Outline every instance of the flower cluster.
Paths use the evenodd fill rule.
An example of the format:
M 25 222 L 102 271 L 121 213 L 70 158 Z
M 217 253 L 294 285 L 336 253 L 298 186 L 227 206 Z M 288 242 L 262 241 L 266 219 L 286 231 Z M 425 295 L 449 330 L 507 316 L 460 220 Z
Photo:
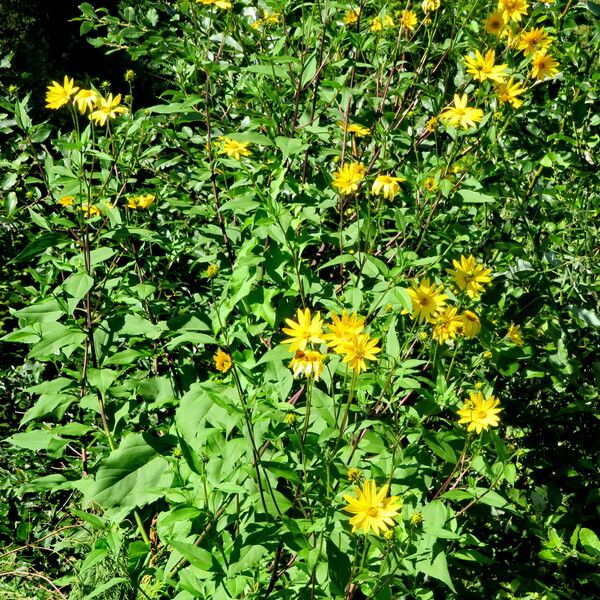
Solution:
M 63 84 L 53 81 L 47 89 L 46 98 L 46 108 L 57 110 L 68 104 L 74 105 L 82 115 L 88 114 L 89 118 L 98 125 L 103 126 L 110 120 L 115 119 L 118 115 L 127 113 L 128 109 L 121 105 L 121 94 L 114 96 L 110 93 L 105 98 L 92 89 L 83 89 L 74 85 L 74 80 L 64 75 Z
M 348 315 L 344 310 L 341 316 L 331 314 L 332 322 L 324 325 L 319 311 L 312 317 L 310 309 L 297 309 L 297 320 L 285 319 L 288 327 L 284 327 L 283 331 L 288 337 L 281 342 L 289 345 L 289 350 L 295 354 L 289 365 L 296 376 L 301 374 L 319 380 L 326 355 L 320 351 L 325 343 L 332 351 L 342 356 L 342 362 L 347 364 L 357 374 L 367 369 L 367 361 L 377 361 L 377 354 L 382 350 L 377 345 L 378 339 L 371 338 L 367 333 L 363 333 L 364 327 L 364 319 L 355 314 Z M 323 332 L 325 326 L 328 332 Z
M 333 185 L 338 191 L 340 195 L 344 196 L 349 195 L 357 191 L 365 177 L 366 171 L 364 165 L 356 162 L 351 162 L 344 165 L 334 173 L 332 181 Z M 397 196 L 400 191 L 400 183 L 407 180 L 403 177 L 383 174 L 377 176 L 372 185 L 371 192 L 374 196 L 381 195 L 387 200 L 391 200 Z M 350 131 L 350 126 L 347 130 Z
M 429 278 L 425 278 L 413 284 L 412 288 L 408 290 L 412 304 L 412 318 L 421 323 L 429 323 L 433 326 L 432 337 L 442 344 L 461 335 L 467 338 L 473 338 L 480 332 L 481 328 L 480 320 L 477 314 L 470 310 L 459 311 L 456 307 L 448 305 L 449 297 L 445 294 L 444 286 L 432 283 Z M 448 273 L 452 276 L 454 285 L 471 300 L 478 300 L 486 285 L 491 282 L 490 274 L 491 270 L 476 261 L 473 256 L 461 256 L 459 260 L 453 260 L 454 269 L 447 269 Z

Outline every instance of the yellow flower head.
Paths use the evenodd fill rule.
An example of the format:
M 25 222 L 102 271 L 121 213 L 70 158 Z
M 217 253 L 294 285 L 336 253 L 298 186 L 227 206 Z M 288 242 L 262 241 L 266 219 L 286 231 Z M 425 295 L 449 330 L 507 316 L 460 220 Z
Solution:
M 121 94 L 119 94 L 113 98 L 113 94 L 109 94 L 106 98 L 99 98 L 96 104 L 96 109 L 90 115 L 90 119 L 96 123 L 97 125 L 104 126 L 108 119 L 115 119 L 118 114 L 123 114 L 127 113 L 127 108 L 120 105 L 121 99 Z
M 240 142 L 227 137 L 220 138 L 222 146 L 219 152 L 221 154 L 226 154 L 229 158 L 233 158 L 239 161 L 241 157 L 251 156 L 251 151 L 249 148 L 250 142 Z
M 482 430 L 486 430 L 490 427 L 496 427 L 499 423 L 499 418 L 498 414 L 502 409 L 498 407 L 500 401 L 492 395 L 485 399 L 481 391 L 470 391 L 470 397 L 457 412 L 460 417 L 459 424 L 468 424 L 467 430 L 470 432 L 474 430 L 478 435 Z
M 230 355 L 219 348 L 213 357 L 215 363 L 215 367 L 219 372 L 225 373 L 231 368 L 232 364 L 232 360 Z
M 372 529 L 375 534 L 383 533 L 395 525 L 394 519 L 401 508 L 401 504 L 396 496 L 387 497 L 389 486 L 384 484 L 378 492 L 376 482 L 372 480 L 366 480 L 362 487 L 355 487 L 355 497 L 348 495 L 344 495 L 344 499 L 348 504 L 342 509 L 354 515 L 349 521 L 352 528 L 353 533 L 361 528 L 366 535 Z
M 297 309 L 297 322 L 286 318 L 287 328 L 283 328 L 283 332 L 290 337 L 282 341 L 283 344 L 290 344 L 289 351 L 294 353 L 299 350 L 304 351 L 309 343 L 319 344 L 324 342 L 322 329 L 323 323 L 319 312 L 318 311 L 313 319 L 311 316 L 310 309 Z
M 74 201 L 74 197 L 70 195 L 66 195 L 68 196 L 61 197 L 58 201 L 58 205 L 59 204 L 64 207 L 68 207 L 73 205 Z
M 294 425 L 295 424 L 297 420 L 297 416 L 295 413 L 291 412 L 286 414 L 284 419 L 286 424 L 290 426 Z
M 294 357 L 288 365 L 292 370 L 295 377 L 303 373 L 308 378 L 314 377 L 314 379 L 318 381 L 323 370 L 323 365 L 324 355 L 317 351 L 311 350 L 297 350 Z
M 467 66 L 467 72 L 473 76 L 477 80 L 482 82 L 486 80 L 489 80 L 501 83 L 505 80 L 506 74 L 507 64 L 495 65 L 495 50 L 486 51 L 485 57 L 476 49 L 475 57 L 469 56 L 465 56 L 465 62 Z
M 411 31 L 415 29 L 417 24 L 417 17 L 416 13 L 410 10 L 406 9 L 400 12 L 399 24 L 401 28 L 407 31 Z
M 390 15 L 386 15 L 383 20 L 376 16 L 373 20 L 370 28 L 372 32 L 379 32 L 383 30 L 387 30 L 394 27 L 394 20 Z
M 367 136 L 371 134 L 371 129 L 363 126 L 359 124 L 353 124 L 341 122 L 337 122 L 338 126 L 347 131 L 347 133 L 351 134 L 357 137 L 363 137 Z
M 217 8 L 225 9 L 229 9 L 232 7 L 232 3 L 227 0 L 196 0 L 196 2 L 197 2 L 204 5 L 213 5 L 219 7 Z
M 96 105 L 99 99 L 98 95 L 95 91 L 86 89 L 80 89 L 78 93 L 74 96 L 74 101 L 80 113 L 83 114 L 89 110 L 91 111 Z
M 326 325 L 330 333 L 323 334 L 323 338 L 326 342 L 328 346 L 334 350 L 352 339 L 352 337 L 359 334 L 363 331 L 365 320 L 354 313 L 349 316 L 344 309 L 342 312 L 341 318 L 334 314 L 331 314 L 332 323 Z
M 534 54 L 532 60 L 532 68 L 531 77 L 543 82 L 546 77 L 554 78 L 558 71 L 559 64 L 553 56 L 544 51 L 541 51 Z
M 485 284 L 491 282 L 490 274 L 491 270 L 485 268 L 483 264 L 478 264 L 473 256 L 466 257 L 461 256 L 459 261 L 453 259 L 454 270 L 448 268 L 448 272 L 453 278 L 455 283 L 461 291 L 466 291 L 467 295 L 473 299 L 478 298 L 485 287 Z
M 215 264 L 211 264 L 207 267 L 206 272 L 206 277 L 212 279 L 216 277 L 219 271 L 219 267 Z
M 371 190 L 373 195 L 377 195 L 382 194 L 386 200 L 391 200 L 399 193 L 400 189 L 399 182 L 405 181 L 405 178 L 401 177 L 396 177 L 385 175 L 379 175 L 374 182 Z
M 438 10 L 439 9 L 441 4 L 441 0 L 423 0 L 422 4 L 421 5 L 422 10 L 426 13 Z
M 63 86 L 53 80 L 51 85 L 47 87 L 46 100 L 46 108 L 56 110 L 69 103 L 71 99 L 71 97 L 80 89 L 74 85 L 74 80 L 64 76 Z
M 411 516 L 411 523 L 413 526 L 417 526 L 421 524 L 423 520 L 423 516 L 421 512 L 415 511 Z
M 505 24 L 502 11 L 498 10 L 489 15 L 487 19 L 484 22 L 486 32 L 499 37 L 502 35 L 505 28 Z
M 500 104 L 509 103 L 513 108 L 517 109 L 523 104 L 523 100 L 517 97 L 527 91 L 527 88 L 521 87 L 519 83 L 514 81 L 511 77 L 506 83 L 496 84 L 495 88 L 497 97 Z
M 360 15 L 360 8 L 352 8 L 346 13 L 343 19 L 344 24 L 348 25 L 352 25 L 358 22 Z
M 147 209 L 155 200 L 155 196 L 152 194 L 144 194 L 146 195 L 134 196 L 128 198 L 128 207 L 132 209 Z
M 360 374 L 361 370 L 367 371 L 367 367 L 366 360 L 373 361 L 377 360 L 377 354 L 381 352 L 381 348 L 377 347 L 378 339 L 370 338 L 368 334 L 360 334 L 351 336 L 351 339 L 338 346 L 335 351 L 343 356 L 342 362 L 353 368 L 356 374 Z
M 456 308 L 446 306 L 437 316 L 432 333 L 432 338 L 438 341 L 439 344 L 442 344 L 449 340 L 454 339 L 463 332 L 463 319 L 457 312 Z
M 435 322 L 437 314 L 443 309 L 446 303 L 447 296 L 443 294 L 444 289 L 442 285 L 436 286 L 435 284 L 431 284 L 429 278 L 424 278 L 417 285 L 416 281 L 408 292 L 411 298 L 412 306 L 412 319 L 418 319 L 419 323 L 427 322 L 431 323 Z
M 358 482 L 361 476 L 361 470 L 357 468 L 353 467 L 350 467 L 347 472 L 347 477 L 349 481 Z
M 521 32 L 518 38 L 518 49 L 524 52 L 526 55 L 531 54 L 548 49 L 551 43 L 551 39 L 543 28 L 535 28 Z
M 498 0 L 498 9 L 502 14 L 504 22 L 507 23 L 511 21 L 519 22 L 524 15 L 526 15 L 529 7 L 527 1 L 528 0 Z
M 480 109 L 467 106 L 468 102 L 468 98 L 467 94 L 460 95 L 454 94 L 454 106 L 448 106 L 443 109 L 440 115 L 441 120 L 455 127 L 460 127 L 467 129 L 476 127 L 476 123 L 482 120 L 484 112 Z
M 481 325 L 480 320 L 476 313 L 466 310 L 461 314 L 462 326 L 462 331 L 463 335 L 467 338 L 471 338 L 475 337 L 479 333 L 481 329 Z
M 84 213 L 84 216 L 89 218 L 92 217 L 99 216 L 100 212 L 99 208 L 95 205 L 88 203 L 87 204 L 79 206 L 78 209 Z
M 438 118 L 435 116 L 431 116 L 426 123 L 425 128 L 428 131 L 432 133 L 436 131 L 437 130 L 438 122 Z
M 434 177 L 428 177 L 423 181 L 423 186 L 426 191 L 432 192 L 438 189 L 438 185 Z
M 332 183 L 338 190 L 341 195 L 347 195 L 358 190 L 360 182 L 364 179 L 365 173 L 365 167 L 359 163 L 354 162 L 346 164 L 334 173 Z
M 507 337 L 515 344 L 520 346 L 524 345 L 524 339 L 523 339 L 520 326 L 513 323 L 511 323 L 508 328 Z

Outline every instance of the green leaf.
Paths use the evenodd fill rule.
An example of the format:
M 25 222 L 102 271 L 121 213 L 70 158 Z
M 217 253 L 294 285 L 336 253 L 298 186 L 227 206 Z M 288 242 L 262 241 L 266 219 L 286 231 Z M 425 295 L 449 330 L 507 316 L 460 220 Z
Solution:
M 19 254 L 15 258 L 10 261 L 10 263 L 15 263 L 28 261 L 44 252 L 49 248 L 62 244 L 66 244 L 70 241 L 66 234 L 51 232 L 49 233 L 45 233 L 39 236 L 32 242 Z
M 167 543 L 175 549 L 197 569 L 207 573 L 211 573 L 216 562 L 213 558 L 212 554 L 206 550 L 198 547 L 192 544 L 168 538 Z
M 462 197 L 464 202 L 469 203 L 479 203 L 477 204 L 486 203 L 492 203 L 496 202 L 496 199 L 490 196 L 477 192 L 470 190 L 463 189 L 458 192 Z
M 121 506 L 134 508 L 154 501 L 163 495 L 163 491 L 158 491 L 153 488 L 169 486 L 172 480 L 172 475 L 168 461 L 159 454 L 156 449 L 156 443 L 149 445 L 148 440 L 156 442 L 159 440 L 151 440 L 149 435 L 131 434 L 124 438 L 119 448 L 110 454 L 108 458 L 103 461 L 97 473 L 94 485 L 86 498 L 86 502 L 93 501 L 106 508 Z
M 434 553 L 435 555 L 432 561 L 427 560 L 425 561 L 421 561 L 416 565 L 418 570 L 423 573 L 439 580 L 446 584 L 453 592 L 455 590 L 448 571 L 447 562 L 445 553 L 434 544 Z
M 68 300 L 69 311 L 72 313 L 78 304 L 86 295 L 92 287 L 94 282 L 93 278 L 84 272 L 78 272 L 69 276 L 62 285 L 62 287 L 66 294 L 71 297 Z
M 585 528 L 581 528 L 579 532 L 579 540 L 586 553 L 592 556 L 600 556 L 600 541 L 597 536 L 592 530 Z

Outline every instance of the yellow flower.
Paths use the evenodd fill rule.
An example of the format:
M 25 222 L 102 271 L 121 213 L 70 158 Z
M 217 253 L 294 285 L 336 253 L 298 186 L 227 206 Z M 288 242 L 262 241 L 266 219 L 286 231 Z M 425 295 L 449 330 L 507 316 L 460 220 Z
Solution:
M 459 424 L 468 424 L 467 430 L 471 431 L 475 430 L 478 435 L 483 429 L 487 430 L 490 427 L 496 427 L 499 423 L 499 418 L 498 414 L 502 409 L 498 407 L 500 401 L 492 395 L 485 399 L 481 391 L 470 391 L 470 398 L 465 402 L 463 406 L 457 413 L 460 417 Z
M 476 123 L 482 120 L 483 116 L 483 110 L 467 106 L 468 100 L 467 94 L 463 94 L 462 97 L 455 93 L 454 98 L 454 106 L 448 106 L 443 109 L 440 115 L 441 120 L 455 127 L 461 127 L 465 129 L 476 127 Z
M 85 217 L 92 217 L 100 215 L 100 211 L 98 207 L 95 205 L 88 203 L 87 204 L 79 206 L 78 209 L 83 212 Z
M 134 70 L 130 69 L 127 69 L 124 75 L 124 80 L 127 82 L 131 82 L 136 76 L 136 74 Z
M 358 190 L 359 184 L 363 180 L 365 173 L 365 168 L 362 164 L 353 162 L 346 164 L 335 172 L 333 178 L 333 184 L 338 190 L 341 195 L 347 195 Z
M 427 131 L 432 132 L 432 133 L 436 131 L 438 124 L 438 118 L 435 116 L 431 116 L 426 123 L 425 128 Z
M 347 472 L 347 477 L 349 481 L 357 482 L 360 478 L 361 474 L 361 470 L 357 468 L 353 467 L 350 467 Z
M 416 13 L 410 10 L 404 9 L 406 10 L 401 11 L 400 16 L 399 24 L 401 28 L 405 29 L 406 31 L 410 31 L 414 30 L 417 24 L 417 17 Z
M 425 190 L 431 192 L 435 191 L 438 187 L 438 185 L 434 177 L 428 177 L 423 181 L 423 186 Z
M 486 80 L 491 80 L 500 83 L 504 81 L 506 74 L 507 64 L 495 65 L 495 50 L 486 51 L 485 57 L 476 49 L 475 57 L 469 56 L 465 56 L 465 62 L 467 66 L 467 72 L 472 75 L 477 80 L 482 82 Z
M 363 126 L 359 124 L 353 124 L 341 122 L 336 123 L 343 129 L 345 128 L 347 132 L 356 136 L 357 137 L 363 137 L 367 136 L 371 134 L 371 129 Z
M 551 43 L 551 39 L 543 28 L 536 28 L 524 31 L 519 35 L 518 42 L 518 48 L 526 54 L 534 54 L 537 52 L 548 49 Z
M 211 279 L 217 276 L 219 269 L 217 265 L 215 264 L 211 264 L 207 267 L 206 272 L 206 277 L 210 278 Z
M 467 338 L 471 338 L 475 337 L 479 333 L 481 329 L 481 325 L 479 317 L 473 311 L 466 310 L 461 314 L 462 326 L 462 331 L 463 335 Z
M 525 92 L 527 88 L 520 87 L 519 83 L 513 81 L 511 77 L 506 83 L 496 84 L 496 93 L 499 103 L 502 104 L 509 103 L 513 108 L 517 109 L 523 104 L 523 100 L 517 97 Z
M 440 6 L 442 1 L 438 0 L 423 0 L 421 7 L 423 11 L 425 13 L 437 10 Z
M 146 195 L 134 196 L 128 198 L 128 207 L 132 209 L 147 209 L 155 200 L 155 196 L 152 194 L 144 194 Z
M 486 32 L 496 36 L 500 37 L 504 31 L 505 25 L 502 11 L 496 11 L 491 13 L 488 17 L 484 22 Z
M 548 77 L 553 78 L 557 73 L 559 64 L 552 55 L 549 54 L 545 51 L 534 53 L 532 61 L 532 68 L 531 77 L 541 81 Z
M 424 278 L 418 284 L 415 282 L 412 288 L 407 291 L 410 296 L 412 304 L 412 319 L 418 319 L 419 323 L 427 322 L 434 323 L 438 312 L 444 308 L 447 298 L 443 293 L 444 289 L 442 285 L 437 286 L 434 284 L 430 284 L 429 278 Z
M 232 360 L 230 355 L 219 348 L 213 357 L 215 363 L 215 367 L 219 372 L 225 373 L 231 368 L 232 364 Z
M 240 142 L 227 137 L 221 137 L 222 147 L 219 153 L 226 154 L 229 158 L 233 158 L 239 161 L 241 157 L 251 156 L 251 152 L 248 147 L 251 143 L 247 142 Z
M 57 203 L 64 207 L 68 207 L 73 205 L 74 201 L 74 197 L 70 195 L 66 195 L 68 196 L 61 197 L 58 201 Z
M 63 86 L 53 80 L 51 85 L 47 87 L 46 100 L 46 108 L 56 110 L 69 103 L 71 99 L 71 97 L 80 89 L 74 85 L 74 80 L 64 76 Z
M 78 93 L 74 96 L 74 101 L 80 113 L 84 115 L 87 110 L 92 110 L 96 105 L 99 99 L 98 95 L 95 91 L 91 90 L 84 89 L 80 89 Z
M 377 32 L 389 29 L 394 27 L 394 20 L 390 15 L 386 15 L 382 21 L 378 16 L 374 18 L 371 24 L 370 28 L 372 32 Z
M 456 338 L 463 331 L 463 320 L 454 307 L 445 307 L 437 316 L 432 333 L 432 338 L 438 341 L 439 344 L 442 344 L 449 340 Z
M 520 21 L 523 16 L 527 14 L 528 8 L 527 0 L 499 0 L 498 5 L 498 9 L 502 14 L 504 22 L 507 23 L 512 20 L 518 22 Z
M 422 513 L 417 511 L 412 514 L 411 519 L 411 523 L 413 526 L 417 526 L 421 524 L 423 520 L 423 516 Z
M 507 337 L 515 344 L 520 346 L 524 345 L 524 340 L 521 333 L 521 327 L 512 323 L 508 327 Z
M 90 118 L 93 121 L 98 125 L 104 126 L 108 119 L 115 119 L 118 114 L 123 114 L 127 112 L 127 108 L 123 106 L 120 106 L 121 98 L 121 94 L 119 94 L 113 98 L 113 94 L 109 94 L 107 98 L 99 98 L 96 105 L 96 109 L 91 113 Z
M 342 509 L 354 515 L 349 521 L 352 528 L 353 533 L 362 528 L 366 535 L 372 529 L 375 534 L 383 533 L 395 525 L 394 519 L 401 508 L 401 504 L 396 496 L 386 497 L 389 487 L 386 483 L 378 492 L 376 482 L 372 480 L 366 480 L 361 488 L 355 487 L 355 497 L 348 495 L 343 495 L 344 499 L 348 504 Z
M 374 182 L 371 190 L 373 195 L 377 195 L 382 194 L 385 200 L 392 200 L 397 195 L 400 190 L 399 182 L 405 181 L 405 178 L 401 177 L 396 177 L 385 175 L 379 175 Z
M 357 23 L 359 19 L 360 15 L 360 8 L 354 8 L 349 10 L 346 14 L 343 19 L 343 22 L 347 25 L 351 25 Z
M 290 319 L 286 319 L 286 323 L 288 324 L 289 328 L 283 328 L 283 332 L 290 337 L 282 341 L 283 344 L 290 344 L 289 351 L 294 353 L 298 350 L 304 351 L 309 343 L 319 344 L 324 342 L 322 329 L 323 323 L 319 312 L 317 312 L 314 318 L 311 318 L 310 309 L 297 309 L 297 322 Z
M 219 7 L 217 8 L 225 9 L 229 9 L 232 7 L 232 3 L 227 0 L 197 0 L 195 1 L 204 5 L 213 5 Z
M 311 350 L 297 350 L 294 357 L 288 365 L 292 370 L 295 377 L 303 373 L 308 378 L 314 377 L 314 379 L 318 381 L 323 370 L 323 365 L 324 355 L 317 351 Z
M 284 419 L 287 425 L 291 426 L 295 424 L 297 420 L 297 415 L 291 412 L 286 414 Z
M 346 363 L 358 374 L 363 370 L 367 370 L 366 360 L 373 361 L 377 360 L 376 354 L 381 352 L 381 348 L 377 347 L 378 339 L 371 339 L 368 334 L 359 334 L 351 336 L 351 339 L 345 342 L 336 348 L 336 352 L 343 355 L 342 363 Z
M 485 284 L 491 282 L 490 274 L 491 270 L 485 268 L 483 264 L 478 264 L 473 256 L 465 257 L 461 255 L 460 261 L 453 260 L 454 270 L 448 269 L 448 273 L 453 276 L 455 283 L 459 289 L 465 291 L 470 298 L 474 299 L 479 297 L 485 286 Z
M 334 314 L 331 314 L 332 323 L 326 325 L 329 332 L 322 336 L 330 348 L 335 349 L 351 340 L 353 336 L 360 334 L 363 330 L 365 320 L 355 313 L 348 315 L 345 310 L 342 313 L 341 318 Z

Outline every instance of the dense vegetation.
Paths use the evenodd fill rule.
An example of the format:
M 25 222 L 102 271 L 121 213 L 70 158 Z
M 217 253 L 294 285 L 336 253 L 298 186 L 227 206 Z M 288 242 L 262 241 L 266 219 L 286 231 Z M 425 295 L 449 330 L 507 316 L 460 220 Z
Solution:
M 592 598 L 600 596 L 599 390 L 600 382 L 600 217 L 599 154 L 600 6 L 592 2 L 507 0 L 497 3 L 427 0 L 417 5 L 396 2 L 251 4 L 245 0 L 128 0 L 80 5 L 75 25 L 60 11 L 51 18 L 35 3 L 6 2 L 0 82 L 0 239 L 5 250 L 0 266 L 0 594 L 7 599 L 375 598 Z M 59 19 L 82 36 L 65 42 Z

